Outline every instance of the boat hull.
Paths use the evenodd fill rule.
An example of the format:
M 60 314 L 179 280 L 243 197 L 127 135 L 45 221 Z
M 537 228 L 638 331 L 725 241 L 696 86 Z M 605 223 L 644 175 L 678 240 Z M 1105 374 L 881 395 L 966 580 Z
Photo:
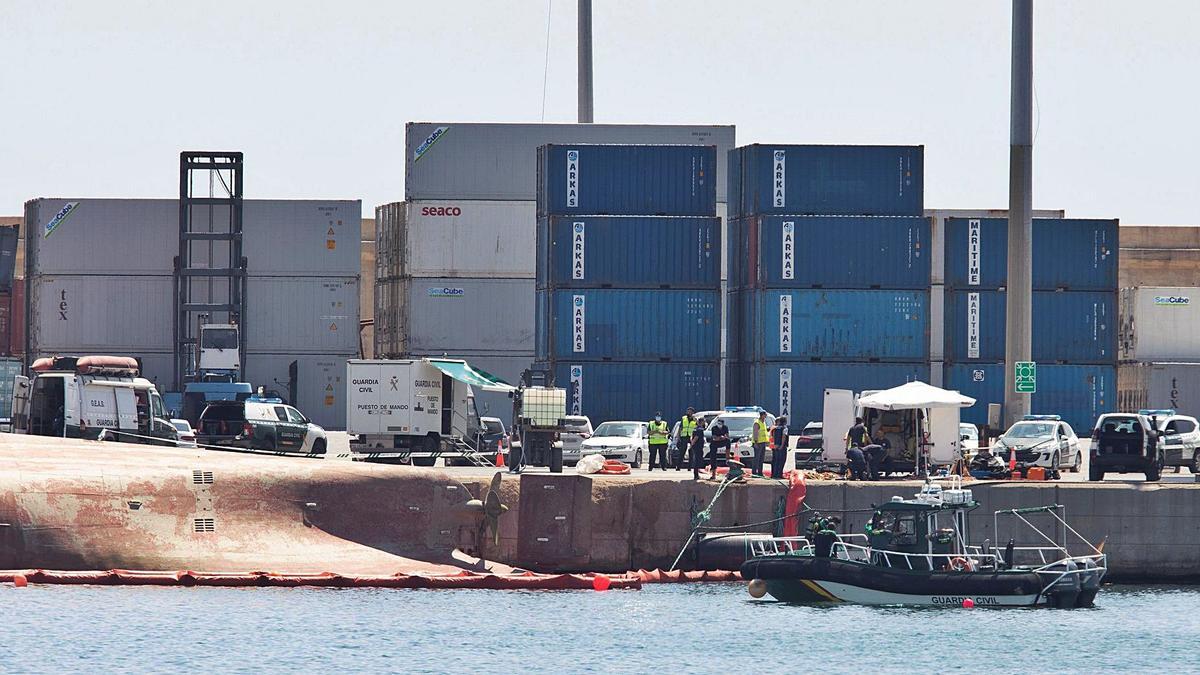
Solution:
M 920 571 L 881 567 L 853 561 L 805 556 L 777 556 L 751 559 L 741 567 L 743 578 L 764 580 L 768 594 L 779 601 L 800 603 L 841 602 L 870 605 L 961 606 L 967 598 L 980 607 L 1023 607 L 1046 603 L 1048 599 L 1040 593 L 1043 585 L 1036 573 L 1020 570 L 971 572 Z

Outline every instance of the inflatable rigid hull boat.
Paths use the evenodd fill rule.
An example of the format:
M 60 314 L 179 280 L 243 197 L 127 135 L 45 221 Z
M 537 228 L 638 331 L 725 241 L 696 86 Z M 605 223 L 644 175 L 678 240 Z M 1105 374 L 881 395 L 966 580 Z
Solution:
M 1061 505 L 995 512 L 997 533 L 1000 516 L 1011 517 L 1033 529 L 1039 545 L 1019 546 L 1011 539 L 1003 550 L 993 550 L 986 541 L 981 547 L 967 544 L 967 514 L 978 507 L 969 491 L 957 487 L 944 491 L 931 482 L 914 500 L 895 499 L 876 508 L 865 534 L 838 534 L 836 518 L 813 517 L 808 537 L 785 537 L 751 541 L 752 557 L 741 566 L 742 578 L 750 580 L 749 593 L 758 599 L 768 594 L 777 601 L 799 603 L 843 602 L 870 605 L 1017 607 L 1044 605 L 1062 608 L 1092 607 L 1105 572 L 1106 556 L 1091 544 L 1085 555 L 1070 555 L 1064 542 L 1059 543 L 1032 522 L 1040 516 L 1062 526 L 1064 540 L 1068 532 L 1085 541 L 1063 520 Z

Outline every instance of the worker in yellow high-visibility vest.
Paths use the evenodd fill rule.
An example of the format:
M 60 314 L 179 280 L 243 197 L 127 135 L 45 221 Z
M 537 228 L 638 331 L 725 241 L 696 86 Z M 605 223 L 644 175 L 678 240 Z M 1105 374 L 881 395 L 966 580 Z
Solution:
M 649 422 L 649 436 L 648 443 L 650 458 L 649 470 L 653 471 L 656 466 L 656 462 L 660 464 L 663 471 L 668 470 L 668 440 L 669 432 L 667 423 L 663 420 L 662 413 L 657 411 L 654 420 Z
M 767 417 L 766 411 L 760 411 L 758 417 L 754 422 L 752 428 L 752 440 L 754 451 L 754 462 L 752 468 L 752 475 L 758 477 L 764 477 L 763 473 L 766 447 L 769 441 L 769 430 L 766 417 Z
M 683 469 L 688 463 L 688 457 L 687 452 L 692 435 L 696 427 L 697 422 L 694 416 L 695 411 L 693 407 L 688 407 L 685 415 L 681 418 L 678 435 L 676 442 L 676 456 L 672 458 L 675 464 L 675 469 L 678 471 Z

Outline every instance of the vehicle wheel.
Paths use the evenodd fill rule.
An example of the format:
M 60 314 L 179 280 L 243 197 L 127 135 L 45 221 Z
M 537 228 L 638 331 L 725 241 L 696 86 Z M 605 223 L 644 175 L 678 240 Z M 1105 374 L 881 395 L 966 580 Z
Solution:
M 1051 466 L 1048 473 L 1052 474 L 1056 474 L 1059 472 L 1061 464 L 1061 458 L 1060 453 L 1057 451 L 1052 454 L 1051 461 Z
M 1200 473 L 1200 450 L 1197 450 L 1193 456 L 1191 464 L 1189 468 L 1192 473 L 1195 474 Z
M 436 452 L 440 446 L 439 439 L 435 436 L 426 436 L 421 442 L 416 449 L 425 452 Z M 431 467 L 436 464 L 437 456 L 433 457 L 413 457 L 411 461 L 414 466 L 427 467 Z
M 642 453 L 639 449 L 635 454 L 633 461 L 630 468 L 636 469 L 640 468 L 642 461 Z
M 1081 452 L 1076 452 L 1074 458 L 1073 464 L 1070 470 L 1073 473 L 1077 473 L 1081 471 L 1082 463 L 1081 456 Z
M 317 439 L 314 443 L 312 450 L 313 453 L 321 455 L 325 454 L 327 450 L 327 441 L 324 439 Z

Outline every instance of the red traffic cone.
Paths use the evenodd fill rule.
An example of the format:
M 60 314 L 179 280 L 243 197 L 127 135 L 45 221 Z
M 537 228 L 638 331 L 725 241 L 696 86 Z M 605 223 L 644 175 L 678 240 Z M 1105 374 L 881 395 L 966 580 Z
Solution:
M 502 451 L 502 442 L 498 441 L 497 447 L 497 451 L 495 463 L 495 468 L 502 468 L 506 467 L 505 457 Z

